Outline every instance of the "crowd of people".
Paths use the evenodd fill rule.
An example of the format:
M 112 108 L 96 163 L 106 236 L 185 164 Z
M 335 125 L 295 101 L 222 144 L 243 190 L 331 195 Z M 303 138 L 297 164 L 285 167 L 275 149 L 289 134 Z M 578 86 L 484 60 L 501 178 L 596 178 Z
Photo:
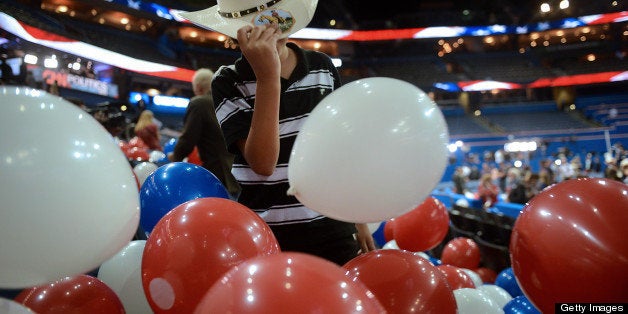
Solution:
M 467 195 L 472 194 L 474 198 L 480 201 L 484 208 L 492 207 L 499 201 L 522 204 L 526 204 L 537 194 L 553 184 L 572 179 L 593 177 L 610 179 L 623 182 L 628 184 L 628 151 L 624 149 L 621 143 L 616 143 L 610 152 L 587 152 L 583 160 L 578 154 L 557 153 L 557 155 L 541 159 L 535 171 L 531 165 L 523 165 L 516 167 L 512 162 L 502 160 L 498 163 L 493 159 L 487 159 L 479 163 L 457 166 L 451 179 L 455 193 Z

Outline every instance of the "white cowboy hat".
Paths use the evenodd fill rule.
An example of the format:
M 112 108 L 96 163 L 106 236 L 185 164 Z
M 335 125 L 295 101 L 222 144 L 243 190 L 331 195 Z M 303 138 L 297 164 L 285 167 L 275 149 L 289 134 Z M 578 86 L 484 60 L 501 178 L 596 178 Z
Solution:
M 201 27 L 222 33 L 233 38 L 237 38 L 237 30 L 246 25 L 257 25 L 273 23 L 278 23 L 282 33 L 282 39 L 307 26 L 310 22 L 315 12 L 318 0 L 218 0 L 215 6 L 202 10 L 190 12 L 180 12 L 179 16 Z

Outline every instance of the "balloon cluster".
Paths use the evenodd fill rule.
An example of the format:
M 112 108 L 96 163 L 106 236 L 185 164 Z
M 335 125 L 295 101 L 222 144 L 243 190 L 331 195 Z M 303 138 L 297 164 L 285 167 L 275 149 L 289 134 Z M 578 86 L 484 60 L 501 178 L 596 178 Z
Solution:
M 147 145 L 138 137 L 134 137 L 128 141 L 119 140 L 118 145 L 124 154 L 129 160 L 142 161 L 149 161 L 150 157 L 150 151 Z
M 177 162 L 159 166 L 146 160 L 132 168 L 118 145 L 99 123 L 70 103 L 41 91 L 15 87 L 0 87 L 0 114 L 7 119 L 0 127 L 1 134 L 14 134 L 0 139 L 3 208 L 0 212 L 0 289 L 24 289 L 12 300 L 0 298 L 0 309 L 16 313 L 144 313 L 267 312 L 271 311 L 304 312 L 536 313 L 553 311 L 555 302 L 625 302 L 628 275 L 628 248 L 623 241 L 623 228 L 628 222 L 628 188 L 621 183 L 605 179 L 570 180 L 545 189 L 525 206 L 513 229 L 510 245 L 512 267 L 498 271 L 485 267 L 479 245 L 470 237 L 447 238 L 450 223 L 446 206 L 428 194 L 444 168 L 446 131 L 439 110 L 413 86 L 390 79 L 375 78 L 350 84 L 329 95 L 310 116 L 291 155 L 289 178 L 292 193 L 302 202 L 325 215 L 352 222 L 368 222 L 371 232 L 380 233 L 385 242 L 381 249 L 363 254 L 341 266 L 304 253 L 282 252 L 269 226 L 254 211 L 230 199 L 224 187 L 215 176 L 195 163 Z M 56 125 L 45 132 L 12 132 L 25 126 L 35 129 L 46 125 Z M 131 240 L 139 225 L 148 233 L 146 240 Z M 441 244 L 441 256 L 427 254 Z M 373 178 L 373 170 L 383 169 L 381 177 Z

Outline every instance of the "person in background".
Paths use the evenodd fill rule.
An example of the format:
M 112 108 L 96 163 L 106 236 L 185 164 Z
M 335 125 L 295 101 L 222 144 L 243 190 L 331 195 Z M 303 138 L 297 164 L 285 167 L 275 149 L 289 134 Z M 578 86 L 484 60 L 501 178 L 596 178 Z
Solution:
M 240 192 L 240 186 L 231 172 L 234 156 L 228 152 L 225 140 L 221 129 L 216 117 L 211 91 L 211 83 L 214 73 L 208 69 L 203 68 L 196 71 L 193 77 L 192 85 L 195 96 L 189 102 L 184 118 L 184 126 L 181 134 L 177 141 L 173 151 L 167 155 L 170 161 L 182 161 L 197 147 L 202 166 L 216 176 L 222 183 L 229 193 L 232 199 L 236 200 Z
M 234 174 L 242 186 L 239 202 L 252 209 L 269 224 L 283 251 L 297 251 L 321 257 L 341 265 L 356 257 L 360 253 L 376 249 L 373 238 L 366 224 L 355 224 L 332 219 L 304 206 L 293 196 L 287 195 L 289 185 L 287 173 L 290 153 L 301 126 L 309 114 L 323 98 L 341 86 L 339 73 L 328 56 L 320 52 L 305 50 L 286 39 L 289 35 L 305 27 L 313 17 L 318 0 L 284 0 L 263 5 L 243 6 L 242 2 L 219 0 L 216 6 L 201 11 L 182 13 L 183 17 L 198 25 L 215 30 L 237 40 L 242 55 L 233 65 L 223 66 L 216 71 L 212 85 L 212 91 L 218 120 L 221 125 L 229 150 L 236 155 L 233 170 Z M 272 11 L 277 12 L 281 19 L 266 19 L 262 17 L 272 16 Z
M 136 124 L 134 130 L 135 135 L 139 138 L 146 144 L 149 149 L 154 150 L 163 151 L 163 149 L 160 141 L 161 139 L 158 126 L 154 121 L 154 115 L 152 111 L 148 110 L 144 110 L 140 115 Z
M 484 174 L 480 179 L 477 191 L 477 194 L 479 199 L 483 205 L 483 208 L 489 208 L 496 204 L 498 200 L 499 191 L 499 187 L 495 184 L 493 182 L 491 174 Z
M 539 179 L 538 178 L 537 189 L 538 191 L 542 191 L 553 184 L 550 179 L 548 172 L 542 171 L 538 173 Z
M 85 103 L 82 99 L 75 97 L 64 97 L 64 99 L 72 103 L 81 109 L 87 111 L 89 110 Z
M 616 160 L 615 158 L 609 158 L 607 159 L 606 160 L 606 165 L 604 173 L 604 178 L 605 178 L 617 181 L 622 181 L 622 175 Z
M 555 183 L 555 174 L 553 169 L 552 168 L 552 160 L 548 158 L 545 158 L 540 161 L 540 168 L 539 172 L 542 173 L 546 173 L 548 182 L 551 184 Z
M 0 85 L 11 84 L 13 84 L 14 75 L 11 67 L 7 62 L 5 57 L 1 57 L 3 58 L 0 58 Z
M 464 173 L 463 169 L 461 166 L 457 166 L 459 167 L 456 167 L 453 175 L 452 180 L 454 184 L 454 192 L 458 194 L 464 194 L 467 190 L 466 184 L 467 182 L 467 178 Z
M 561 154 L 558 158 L 559 162 L 557 166 L 556 176 L 556 180 L 557 182 L 561 182 L 567 180 L 572 179 L 576 177 L 576 172 L 574 169 L 572 164 L 570 163 L 565 155 Z
M 510 192 L 507 197 L 508 201 L 511 203 L 525 204 L 531 199 L 539 193 L 538 185 L 539 183 L 539 175 L 535 173 L 530 173 L 525 176 L 524 180 L 520 181 Z
M 621 179 L 622 179 L 624 183 L 628 184 L 628 158 L 623 158 L 625 159 L 621 160 L 619 167 L 619 171 L 620 171 L 622 176 Z

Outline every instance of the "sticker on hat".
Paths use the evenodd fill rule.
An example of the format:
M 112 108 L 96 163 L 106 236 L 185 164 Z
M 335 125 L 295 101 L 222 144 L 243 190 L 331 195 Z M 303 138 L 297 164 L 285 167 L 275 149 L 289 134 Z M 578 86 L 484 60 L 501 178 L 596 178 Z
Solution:
M 254 25 L 277 24 L 282 33 L 288 32 L 292 28 L 295 23 L 295 20 L 291 13 L 287 11 L 279 9 L 268 9 L 258 13 L 253 19 L 252 22 Z

